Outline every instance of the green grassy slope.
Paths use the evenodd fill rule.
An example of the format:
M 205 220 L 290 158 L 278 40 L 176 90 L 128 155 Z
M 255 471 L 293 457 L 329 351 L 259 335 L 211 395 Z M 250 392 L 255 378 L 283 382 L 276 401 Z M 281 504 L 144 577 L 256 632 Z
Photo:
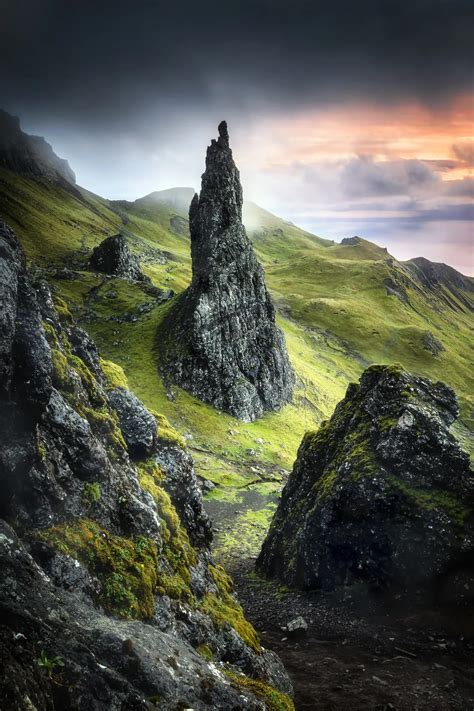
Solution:
M 230 556 L 245 538 L 249 552 L 254 551 L 274 508 L 283 472 L 290 469 L 303 434 L 329 416 L 350 382 L 370 363 L 396 361 L 417 374 L 443 380 L 455 388 L 461 401 L 462 419 L 456 430 L 466 444 L 472 427 L 473 387 L 471 339 L 473 320 L 468 304 L 473 302 L 473 292 L 463 291 L 461 300 L 446 288 L 452 307 L 438 293 L 421 284 L 404 265 L 391 258 L 384 249 L 363 240 L 356 244 L 342 245 L 320 239 L 248 203 L 243 216 L 259 257 L 265 267 L 267 282 L 277 306 L 279 324 L 284 331 L 297 380 L 293 404 L 246 425 L 201 403 L 176 387 L 168 393 L 158 375 L 154 350 L 156 328 L 168 306 L 156 306 L 139 285 L 87 271 L 87 259 L 91 248 L 108 236 L 122 230 L 134 252 L 141 256 L 143 269 L 157 286 L 179 292 L 190 282 L 191 269 L 185 207 L 178 201 L 148 198 L 133 203 L 109 202 L 82 189 L 80 198 L 59 188 L 0 170 L 0 203 L 2 217 L 17 231 L 30 261 L 44 268 L 47 277 L 97 342 L 104 355 L 123 366 L 133 389 L 149 406 L 165 414 L 182 433 L 186 433 L 196 461 L 198 473 L 219 485 L 209 496 L 208 505 L 219 521 L 232 518 L 232 529 L 223 529 L 217 540 L 222 552 Z M 429 340 L 429 333 L 444 347 L 436 357 L 426 346 Z M 73 276 L 64 273 L 64 264 L 74 271 Z

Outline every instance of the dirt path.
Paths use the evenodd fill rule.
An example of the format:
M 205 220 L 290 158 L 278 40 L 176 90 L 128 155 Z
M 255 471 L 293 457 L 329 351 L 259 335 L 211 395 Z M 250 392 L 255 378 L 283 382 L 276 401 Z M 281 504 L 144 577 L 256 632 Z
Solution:
M 263 645 L 276 651 L 281 657 L 294 683 L 296 710 L 394 710 L 401 711 L 462 709 L 467 711 L 474 709 L 474 612 L 454 613 L 424 610 L 407 612 L 399 601 L 389 606 L 386 600 L 368 600 L 366 596 L 356 597 L 343 592 L 338 596 L 323 594 L 282 591 L 276 585 L 261 581 L 253 573 L 253 560 L 247 559 L 234 565 L 230 572 L 234 577 L 237 592 L 247 615 L 260 633 Z M 291 638 L 280 628 L 300 614 L 308 624 L 307 635 L 298 639 Z

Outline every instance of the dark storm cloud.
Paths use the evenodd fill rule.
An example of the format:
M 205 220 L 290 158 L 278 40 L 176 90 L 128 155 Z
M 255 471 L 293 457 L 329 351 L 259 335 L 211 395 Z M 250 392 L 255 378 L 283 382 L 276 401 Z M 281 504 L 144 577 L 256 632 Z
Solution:
M 61 0 L 8 0 L 3 3 L 0 30 L 0 89 L 6 108 L 56 112 L 60 116 L 94 124 L 105 120 L 129 129 L 137 119 L 137 112 L 151 109 L 166 117 L 177 108 L 198 109 L 212 102 L 217 108 L 231 101 L 243 109 L 265 102 L 280 105 L 365 96 L 381 102 L 414 95 L 427 101 L 438 101 L 465 89 L 469 82 L 472 3 L 465 0 L 360 0 L 335 0 L 328 2 L 309 0 L 244 0 L 179 2 L 65 2 Z

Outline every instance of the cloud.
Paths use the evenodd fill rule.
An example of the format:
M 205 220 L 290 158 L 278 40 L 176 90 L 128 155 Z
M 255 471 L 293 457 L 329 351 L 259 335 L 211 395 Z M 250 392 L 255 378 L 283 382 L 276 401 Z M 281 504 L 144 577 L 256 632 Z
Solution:
M 457 143 L 452 146 L 453 151 L 456 156 L 463 164 L 467 166 L 474 167 L 474 141 L 468 141 L 470 142 Z
M 399 97 L 415 97 L 437 104 L 466 89 L 472 76 L 470 63 L 472 3 L 465 0 L 420 0 L 414 4 L 393 0 L 334 0 L 330 3 L 317 0 L 229 0 L 224 4 L 215 0 L 133 3 L 128 0 L 85 0 L 67 8 L 63 0 L 19 0 L 3 8 L 0 29 L 0 93 L 7 108 L 39 116 L 54 112 L 59 119 L 96 129 L 100 123 L 130 131 L 138 123 L 146 131 L 146 117 L 175 117 L 183 112 L 221 111 L 230 107 L 247 114 L 266 107 L 274 108 L 368 98 L 389 104 Z
M 435 186 L 439 183 L 439 179 L 425 162 L 417 160 L 405 160 L 377 162 L 370 156 L 361 156 L 348 161 L 342 169 L 340 178 L 342 189 L 346 197 L 359 198 L 364 198 L 376 196 L 396 196 L 403 195 L 418 196 L 432 192 Z
M 374 215 L 400 221 L 425 211 L 465 202 L 472 184 L 462 180 L 473 161 L 473 144 L 469 142 L 467 96 L 471 86 L 473 0 L 419 0 L 410 3 L 397 0 L 292 0 L 184 0 L 177 2 L 110 0 L 66 3 L 62 0 L 17 0 L 3 6 L 0 27 L 0 96 L 4 108 L 21 116 L 25 130 L 45 136 L 72 165 L 82 185 L 105 196 L 131 199 L 170 185 L 198 185 L 206 147 L 221 118 L 229 120 L 233 149 L 242 173 L 245 194 L 284 217 L 313 213 L 333 215 L 344 212 L 349 221 L 372 228 Z M 448 187 L 443 177 L 455 178 Z M 455 225 L 447 216 L 443 224 Z
M 446 196 L 457 197 L 474 197 L 474 178 L 470 177 L 465 177 L 461 180 L 454 180 L 446 181 L 443 185 L 443 191 Z

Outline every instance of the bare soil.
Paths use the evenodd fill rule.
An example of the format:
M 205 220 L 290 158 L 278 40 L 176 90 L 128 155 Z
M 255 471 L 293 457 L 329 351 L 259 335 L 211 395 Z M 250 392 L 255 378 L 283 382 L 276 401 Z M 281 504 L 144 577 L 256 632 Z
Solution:
M 264 646 L 277 652 L 283 661 L 293 681 L 297 711 L 349 710 L 414 711 L 420 710 L 441 711 L 452 709 L 474 710 L 474 610 L 425 609 L 421 598 L 415 607 L 408 608 L 401 598 L 372 597 L 361 591 L 343 590 L 336 594 L 279 590 L 277 584 L 260 580 L 253 573 L 254 559 L 235 561 L 231 570 L 239 597 L 247 616 L 259 632 Z M 292 639 L 283 628 L 300 614 L 308 624 L 307 635 Z

